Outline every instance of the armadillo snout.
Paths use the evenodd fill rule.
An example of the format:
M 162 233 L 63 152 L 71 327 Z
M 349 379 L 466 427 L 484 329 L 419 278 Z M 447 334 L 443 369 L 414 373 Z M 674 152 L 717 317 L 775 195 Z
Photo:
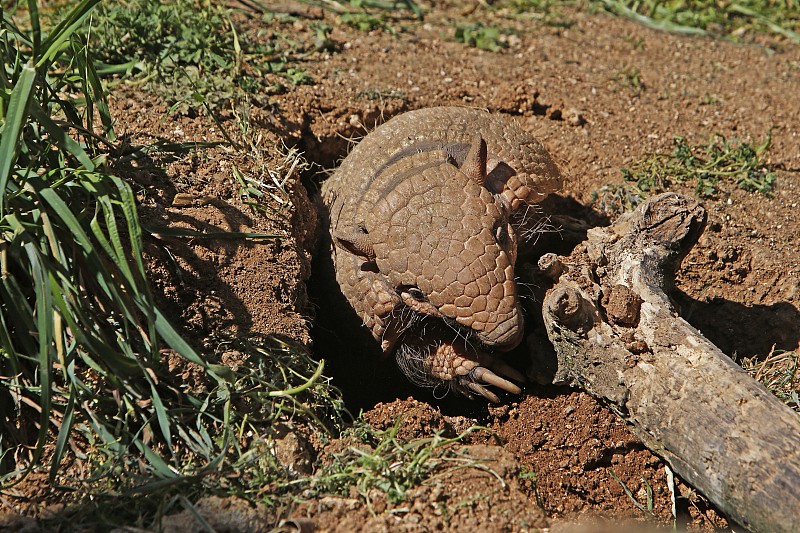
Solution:
M 523 314 L 520 308 L 514 273 L 513 256 L 500 248 L 493 242 L 485 244 L 483 255 L 463 269 L 474 277 L 463 286 L 463 293 L 454 299 L 458 309 L 456 321 L 472 330 L 485 346 L 500 350 L 510 350 L 521 342 L 524 326 Z M 467 281 L 468 275 L 459 281 Z
M 477 336 L 483 344 L 496 350 L 505 351 L 513 349 L 522 341 L 524 333 L 524 321 L 522 312 L 516 307 L 514 312 L 501 321 L 495 324 L 488 330 L 479 331 Z

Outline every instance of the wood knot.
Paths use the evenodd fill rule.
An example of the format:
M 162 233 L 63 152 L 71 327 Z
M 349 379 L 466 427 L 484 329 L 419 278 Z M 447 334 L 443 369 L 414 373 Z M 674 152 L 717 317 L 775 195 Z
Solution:
M 557 254 L 553 253 L 546 253 L 539 258 L 538 263 L 538 267 L 541 272 L 550 279 L 556 282 L 565 269 Z
M 558 287 L 551 294 L 548 299 L 548 310 L 557 320 L 561 324 L 571 330 L 578 332 L 584 332 L 590 330 L 594 322 L 594 306 L 587 300 L 583 297 L 577 289 L 570 287 Z
M 684 253 L 696 243 L 705 226 L 707 217 L 705 209 L 693 199 L 671 192 L 662 194 L 642 205 L 641 212 L 640 231 L 652 241 L 677 251 Z
M 636 327 L 639 321 L 640 309 L 643 300 L 639 296 L 626 286 L 621 284 L 616 284 L 604 292 L 601 303 L 609 320 L 612 324 L 620 325 L 626 327 Z

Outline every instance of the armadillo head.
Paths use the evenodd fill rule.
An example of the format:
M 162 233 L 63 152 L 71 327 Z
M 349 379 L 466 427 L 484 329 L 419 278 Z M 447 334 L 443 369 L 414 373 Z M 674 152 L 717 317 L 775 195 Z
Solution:
M 514 278 L 517 238 L 509 222 L 509 208 L 499 194 L 494 194 L 484 185 L 486 174 L 486 146 L 479 138 L 460 168 L 447 161 L 421 166 L 397 181 L 380 197 L 364 220 L 360 246 L 369 252 L 362 254 L 373 261 L 377 271 L 397 294 L 399 304 L 420 314 L 443 319 L 462 331 L 467 330 L 487 348 L 504 351 L 518 346 L 523 334 L 523 321 Z M 384 340 L 384 350 L 392 349 Z M 396 313 L 399 320 L 403 313 Z

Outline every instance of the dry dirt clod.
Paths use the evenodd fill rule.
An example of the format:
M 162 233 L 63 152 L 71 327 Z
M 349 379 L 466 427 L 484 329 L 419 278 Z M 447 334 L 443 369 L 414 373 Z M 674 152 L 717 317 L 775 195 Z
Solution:
M 638 323 L 640 307 L 642 303 L 642 299 L 625 285 L 620 284 L 616 284 L 603 293 L 602 304 L 611 323 L 629 327 L 634 326 Z

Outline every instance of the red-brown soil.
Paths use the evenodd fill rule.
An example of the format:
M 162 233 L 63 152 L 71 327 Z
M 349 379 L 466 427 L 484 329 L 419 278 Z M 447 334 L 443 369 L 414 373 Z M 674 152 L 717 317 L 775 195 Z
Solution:
M 253 151 L 216 148 L 198 150 L 183 158 L 156 156 L 148 164 L 120 165 L 120 173 L 138 184 L 143 223 L 204 230 L 279 233 L 281 238 L 257 243 L 229 240 L 149 239 L 147 249 L 154 291 L 172 319 L 201 346 L 211 346 L 222 333 L 276 334 L 310 345 L 312 319 L 326 315 L 308 296 L 317 221 L 310 195 L 297 169 L 290 175 L 286 205 L 278 215 L 251 211 L 242 201 L 231 167 L 256 175 L 284 165 L 284 146 L 300 148 L 306 158 L 328 169 L 346 154 L 349 145 L 381 122 L 405 110 L 437 105 L 468 105 L 511 116 L 541 139 L 570 179 L 555 205 L 596 222 L 604 217 L 588 209 L 592 192 L 605 184 L 621 182 L 620 168 L 652 151 L 670 149 L 672 136 L 685 136 L 690 143 L 705 143 L 712 133 L 758 141 L 773 132 L 767 164 L 779 173 L 774 197 L 765 197 L 723 182 L 717 197 L 703 202 L 710 215 L 709 229 L 681 266 L 674 295 L 683 315 L 729 355 L 767 355 L 771 349 L 796 350 L 800 339 L 800 257 L 798 247 L 800 213 L 800 46 L 759 37 L 757 45 L 667 34 L 600 13 L 561 10 L 562 26 L 477 8 L 467 13 L 456 6 L 436 7 L 422 21 L 404 20 L 393 24 L 396 31 L 361 32 L 340 23 L 335 14 L 301 7 L 292 21 L 265 23 L 257 16 L 239 16 L 240 31 L 267 38 L 274 32 L 313 42 L 312 16 L 331 24 L 335 51 L 317 51 L 297 61 L 315 81 L 258 100 L 269 104 L 252 108 L 249 121 L 262 138 L 263 161 L 253 160 Z M 664 463 L 644 448 L 618 419 L 586 394 L 566 389 L 533 387 L 504 405 L 493 407 L 451 399 L 441 402 L 397 379 L 388 362 L 375 362 L 361 373 L 335 360 L 336 380 L 354 409 L 364 408 L 367 422 L 384 429 L 405 415 L 404 436 L 419 439 L 439 430 L 452 435 L 474 424 L 487 426 L 494 433 L 472 433 L 462 452 L 488 462 L 495 475 L 478 470 L 455 471 L 412 491 L 406 501 L 395 505 L 376 493 L 369 509 L 361 499 L 332 497 L 283 510 L 283 517 L 312 519 L 319 530 L 417 531 L 471 528 L 477 531 L 508 531 L 550 526 L 555 530 L 579 518 L 604 516 L 672 524 L 672 503 Z M 222 141 L 219 130 L 205 116 L 165 115 L 169 106 L 124 85 L 111 94 L 119 131 L 139 143 L 159 137 L 175 141 Z M 515 30 L 508 47 L 494 54 L 454 41 L 454 23 L 468 20 Z M 704 530 L 726 523 L 688 488 L 677 484 L 680 519 Z M 619 73 L 637 68 L 642 87 L 625 86 Z M 358 357 L 316 346 L 318 357 Z M 172 206 L 178 193 L 192 195 L 187 206 Z M 222 113 L 222 126 L 236 128 L 233 115 Z M 311 189 L 320 177 L 306 171 L 303 176 Z M 653 509 L 646 510 L 649 485 Z

